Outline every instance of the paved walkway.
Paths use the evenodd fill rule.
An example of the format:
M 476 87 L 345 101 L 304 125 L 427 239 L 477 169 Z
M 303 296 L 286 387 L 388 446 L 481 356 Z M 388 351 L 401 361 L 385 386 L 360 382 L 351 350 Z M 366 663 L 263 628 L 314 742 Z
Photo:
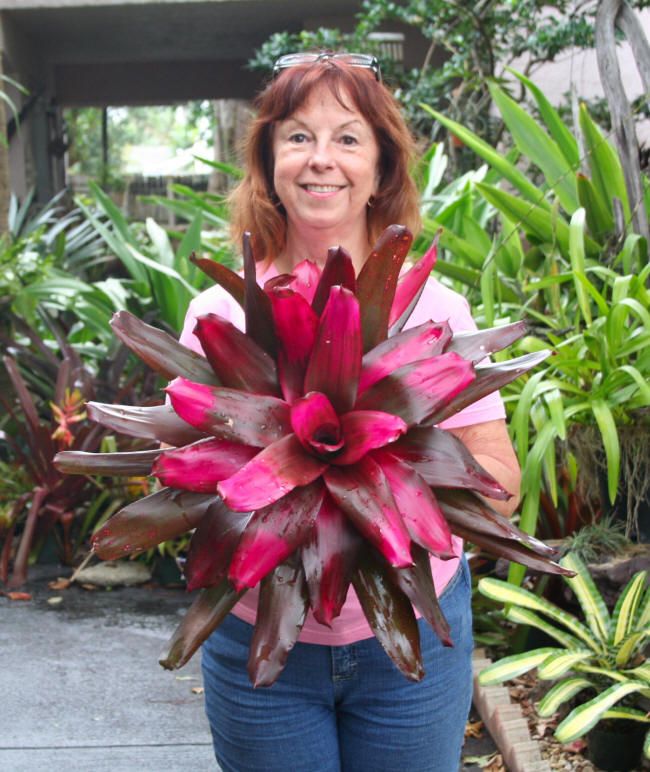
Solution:
M 201 686 L 199 654 L 183 670 L 171 673 L 158 666 L 158 656 L 191 600 L 185 592 L 149 586 L 90 592 L 75 586 L 63 591 L 50 590 L 47 583 L 66 571 L 53 566 L 37 566 L 31 569 L 30 583 L 26 588 L 34 598 L 30 601 L 12 601 L 0 596 L 0 647 L 2 666 L 0 678 L 0 771 L 5 772 L 210 772 L 219 771 L 213 757 L 208 725 L 203 712 L 203 696 L 191 691 Z M 494 748 L 489 737 L 468 742 L 464 752 L 471 757 L 490 753 Z M 48 602 L 57 597 L 63 599 L 55 604 Z M 466 772 L 480 767 L 464 766 Z

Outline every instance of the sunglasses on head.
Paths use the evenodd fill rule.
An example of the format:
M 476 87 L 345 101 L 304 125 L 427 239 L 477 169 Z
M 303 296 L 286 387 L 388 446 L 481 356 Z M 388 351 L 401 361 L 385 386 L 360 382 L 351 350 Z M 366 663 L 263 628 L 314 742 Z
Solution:
M 321 62 L 334 61 L 338 61 L 353 67 L 358 67 L 372 71 L 377 81 L 381 82 L 381 73 L 378 59 L 374 56 L 365 54 L 351 53 L 338 53 L 324 52 L 322 53 L 297 53 L 284 55 L 278 58 L 275 63 L 273 69 L 273 78 L 277 77 L 283 70 L 305 64 L 311 64 Z

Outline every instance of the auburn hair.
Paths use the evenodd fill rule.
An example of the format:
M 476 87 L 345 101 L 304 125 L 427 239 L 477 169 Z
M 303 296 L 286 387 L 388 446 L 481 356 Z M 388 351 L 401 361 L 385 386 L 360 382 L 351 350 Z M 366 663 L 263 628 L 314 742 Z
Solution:
M 256 99 L 257 116 L 250 124 L 244 143 L 245 176 L 230 195 L 232 240 L 239 246 L 244 232 L 251 231 L 257 260 L 274 259 L 285 246 L 287 221 L 285 212 L 275 193 L 273 184 L 274 162 L 272 149 L 274 124 L 290 117 L 307 102 L 315 88 L 326 85 L 343 107 L 350 107 L 349 100 L 372 128 L 379 146 L 379 185 L 371 207 L 367 209 L 368 239 L 371 244 L 389 224 L 403 224 L 417 235 L 421 226 L 418 191 L 410 174 L 415 155 L 414 140 L 402 116 L 397 102 L 388 89 L 376 79 L 371 71 L 336 60 L 330 59 L 288 68 L 266 86 Z

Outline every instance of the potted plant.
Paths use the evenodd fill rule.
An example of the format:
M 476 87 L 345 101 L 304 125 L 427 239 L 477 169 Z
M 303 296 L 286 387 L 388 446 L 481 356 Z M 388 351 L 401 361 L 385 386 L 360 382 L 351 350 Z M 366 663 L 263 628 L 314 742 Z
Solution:
M 603 770 L 629 770 L 637 767 L 642 745 L 646 756 L 650 758 L 650 731 L 644 733 L 650 721 L 646 703 L 650 695 L 650 664 L 645 655 L 645 648 L 650 632 L 650 589 L 647 585 L 647 571 L 638 571 L 621 592 L 610 614 L 584 563 L 571 552 L 559 562 L 576 573 L 573 577 L 563 577 L 575 595 L 584 613 L 584 621 L 525 589 L 493 578 L 484 578 L 479 583 L 479 591 L 490 599 L 508 604 L 505 613 L 507 620 L 539 629 L 559 644 L 505 657 L 486 668 L 479 677 L 481 685 L 500 683 L 537 667 L 539 679 L 556 681 L 538 705 L 538 713 L 544 717 L 551 716 L 572 699 L 568 713 L 556 728 L 555 736 L 561 743 L 569 743 L 588 733 L 588 742 L 592 761 Z M 614 736 L 621 744 L 614 749 Z M 606 734 L 605 743 L 601 741 L 603 729 Z M 577 694 L 584 698 L 576 705 Z

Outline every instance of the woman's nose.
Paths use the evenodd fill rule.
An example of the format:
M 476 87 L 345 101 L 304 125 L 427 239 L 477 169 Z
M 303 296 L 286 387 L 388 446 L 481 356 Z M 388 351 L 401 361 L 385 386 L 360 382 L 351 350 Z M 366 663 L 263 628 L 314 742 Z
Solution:
M 323 142 L 318 142 L 314 144 L 313 151 L 310 157 L 309 162 L 309 167 L 318 170 L 332 168 L 334 161 L 329 143 Z

